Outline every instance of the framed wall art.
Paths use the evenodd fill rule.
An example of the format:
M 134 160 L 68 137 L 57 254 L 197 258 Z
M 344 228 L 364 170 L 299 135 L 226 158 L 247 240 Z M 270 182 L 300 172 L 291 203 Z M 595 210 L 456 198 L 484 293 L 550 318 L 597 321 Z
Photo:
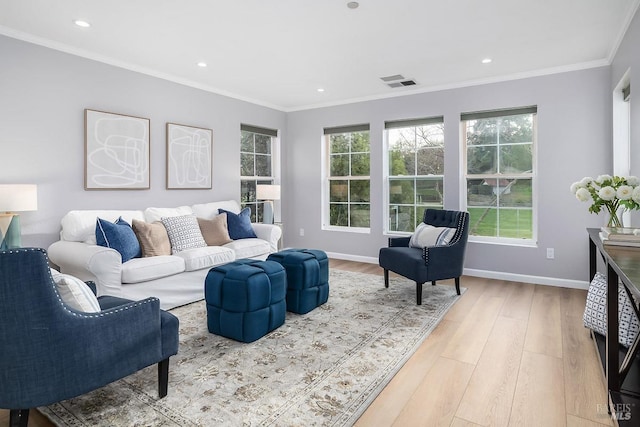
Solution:
M 166 133 L 167 137 L 167 178 L 166 183 L 167 189 L 212 189 L 212 130 L 203 128 L 167 123 Z
M 149 166 L 150 158 L 150 120 L 148 119 L 107 112 L 85 109 L 85 190 L 136 189 L 150 189 L 150 170 Z

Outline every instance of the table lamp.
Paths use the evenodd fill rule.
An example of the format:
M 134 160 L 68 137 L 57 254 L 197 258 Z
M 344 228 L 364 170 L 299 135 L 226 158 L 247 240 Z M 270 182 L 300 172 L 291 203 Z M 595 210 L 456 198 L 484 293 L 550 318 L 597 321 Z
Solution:
M 0 250 L 12 249 L 21 247 L 20 216 L 14 212 L 29 211 L 33 211 L 37 210 L 37 186 L 29 184 L 0 184 L 0 213 L 0 231 Z
M 273 209 L 273 200 L 280 200 L 280 185 L 262 184 L 258 184 L 256 187 L 256 200 L 265 200 L 264 204 L 263 223 L 269 224 L 273 224 L 274 220 Z

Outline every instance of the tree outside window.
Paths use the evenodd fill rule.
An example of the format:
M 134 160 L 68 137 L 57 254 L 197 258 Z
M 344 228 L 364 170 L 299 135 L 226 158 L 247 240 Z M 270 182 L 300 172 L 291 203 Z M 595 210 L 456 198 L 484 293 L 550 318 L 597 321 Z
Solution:
M 443 208 L 444 200 L 444 129 L 442 116 L 434 118 L 397 121 L 385 123 L 387 140 L 388 156 L 387 205 L 388 219 L 387 228 L 388 232 L 413 232 L 417 224 L 421 222 L 426 208 Z
M 470 217 L 470 235 L 512 239 L 534 239 L 534 208 L 533 190 L 535 183 L 534 160 L 534 147 L 536 131 L 536 107 L 527 107 L 520 109 L 462 114 L 466 156 L 466 202 Z
M 273 184 L 275 181 L 273 170 L 273 138 L 278 134 L 274 130 L 258 128 L 253 126 L 245 125 L 241 125 L 241 146 L 240 150 L 241 162 L 241 206 L 251 208 L 251 222 L 260 222 L 263 218 L 263 201 L 256 200 L 256 185 L 261 184 Z
M 326 140 L 328 148 L 328 209 L 328 225 L 341 227 L 370 228 L 370 146 L 368 124 L 350 127 L 325 129 Z

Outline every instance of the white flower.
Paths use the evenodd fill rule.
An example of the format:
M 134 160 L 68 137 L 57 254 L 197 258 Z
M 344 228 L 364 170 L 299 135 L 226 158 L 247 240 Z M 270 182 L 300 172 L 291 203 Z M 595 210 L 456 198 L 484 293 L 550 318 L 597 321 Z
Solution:
M 627 184 L 633 187 L 640 185 L 640 180 L 638 177 L 634 176 L 628 176 L 630 177 L 626 177 L 626 180 Z
M 576 194 L 577 190 L 581 188 L 583 188 L 581 184 L 581 182 L 574 182 L 570 187 L 570 191 L 574 194 Z
M 616 190 L 616 194 L 619 200 L 628 200 L 632 198 L 633 187 L 632 187 L 628 185 L 622 185 Z
M 610 201 L 614 199 L 616 197 L 616 193 L 615 189 L 610 186 L 606 186 L 601 188 L 598 192 L 599 197 L 604 200 L 606 201 Z
M 590 197 L 590 195 L 589 191 L 585 188 L 579 188 L 576 192 L 575 194 L 577 199 L 581 201 L 582 202 L 588 201 Z M 639 195 L 640 197 L 640 192 Z
M 595 180 L 595 182 L 601 185 L 606 181 L 608 181 L 612 180 L 612 177 L 610 175 L 604 174 L 603 175 L 599 175 Z
M 639 203 L 640 203 L 640 186 L 636 187 L 635 187 L 632 192 L 632 198 L 634 202 Z
M 587 187 L 589 185 L 593 182 L 593 179 L 590 177 L 584 177 L 580 182 L 583 187 Z

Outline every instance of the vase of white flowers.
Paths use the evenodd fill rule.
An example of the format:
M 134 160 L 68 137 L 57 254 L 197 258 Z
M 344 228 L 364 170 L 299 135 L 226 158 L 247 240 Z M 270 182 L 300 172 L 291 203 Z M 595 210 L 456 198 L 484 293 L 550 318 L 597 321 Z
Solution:
M 609 215 L 607 227 L 623 227 L 622 218 L 622 213 L 627 210 L 634 210 L 640 208 L 640 180 L 634 176 L 625 177 L 621 176 L 600 175 L 595 179 L 590 177 L 586 177 L 579 181 L 572 184 L 570 188 L 572 192 L 578 200 L 585 202 L 591 200 L 592 202 L 589 211 L 596 214 L 600 213 L 604 209 Z

